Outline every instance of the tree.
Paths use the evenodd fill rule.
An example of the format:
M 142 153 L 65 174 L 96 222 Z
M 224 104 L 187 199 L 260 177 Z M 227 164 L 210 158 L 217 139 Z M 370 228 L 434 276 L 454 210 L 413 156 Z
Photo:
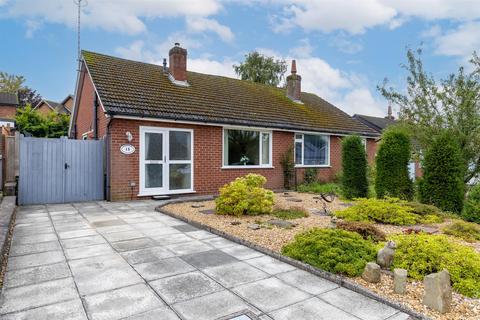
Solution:
M 360 137 L 356 136 L 348 136 L 342 140 L 342 169 L 343 173 L 342 178 L 342 187 L 343 195 L 348 199 L 367 197 L 368 193 L 367 162 L 365 148 Z
M 411 158 L 411 146 L 410 137 L 406 129 L 398 126 L 391 126 L 382 134 L 382 138 L 376 159 L 376 166 L 375 189 L 378 198 L 384 198 L 385 196 L 396 197 L 409 200 L 413 198 L 413 184 L 409 176 L 408 165 Z
M 25 108 L 18 109 L 15 119 L 18 128 L 21 133 L 31 135 L 35 137 L 41 137 L 56 138 L 67 135 L 69 124 L 69 115 L 59 114 L 52 111 L 46 116 L 44 116 L 32 108 L 28 103 Z
M 276 60 L 272 57 L 267 57 L 255 51 L 245 55 L 245 61 L 239 65 L 233 65 L 236 74 L 240 76 L 242 80 L 247 80 L 274 86 L 278 86 L 281 82 L 287 69 L 287 63 L 283 60 Z
M 24 87 L 20 89 L 19 90 L 18 92 L 19 106 L 23 108 L 28 105 L 35 106 L 42 100 L 42 97 L 34 90 L 28 87 Z
M 460 147 L 465 168 L 463 180 L 466 183 L 480 174 L 480 58 L 474 53 L 471 63 L 473 71 L 467 73 L 463 67 L 459 68 L 457 72 L 444 79 L 435 80 L 433 76 L 425 71 L 421 58 L 422 51 L 419 49 L 415 52 L 411 50 L 407 51 L 407 64 L 402 66 L 408 71 L 406 94 L 402 93 L 392 88 L 386 88 L 389 81 L 385 80 L 383 86 L 378 88 L 384 97 L 393 103 L 400 106 L 400 118 L 407 126 L 411 132 L 415 141 L 414 146 L 418 155 L 422 155 L 442 132 L 447 129 L 457 141 Z
M 36 91 L 24 85 L 26 79 L 22 76 L 15 75 L 4 72 L 0 72 L 0 92 L 5 92 L 19 95 L 18 96 L 19 102 L 19 107 L 25 107 L 28 103 L 32 106 L 36 106 L 40 102 L 42 98 Z
M 423 165 L 424 175 L 419 192 L 421 203 L 432 204 L 443 210 L 456 213 L 460 213 L 463 207 L 465 188 L 465 184 L 463 181 L 465 167 L 463 161 L 462 155 L 458 143 L 450 131 L 446 130 L 436 137 L 431 146 L 426 153 Z

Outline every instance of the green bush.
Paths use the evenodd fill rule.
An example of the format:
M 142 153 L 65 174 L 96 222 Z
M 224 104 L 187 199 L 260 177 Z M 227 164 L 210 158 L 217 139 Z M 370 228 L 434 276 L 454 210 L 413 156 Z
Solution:
M 368 240 L 365 240 L 357 233 L 336 229 L 324 229 L 314 228 L 306 232 L 296 235 L 293 241 L 282 248 L 282 253 L 294 259 L 299 260 L 326 271 L 346 275 L 351 277 L 360 275 L 362 273 L 366 263 L 375 260 L 376 254 L 376 249 L 374 243 Z
M 294 208 L 284 209 L 283 208 L 275 209 L 272 213 L 272 215 L 280 219 L 284 219 L 288 220 L 301 218 L 308 217 L 309 213 L 304 209 L 299 207 L 292 207 Z
M 311 168 L 307 168 L 305 169 L 304 178 L 304 183 L 307 184 L 313 183 L 317 181 L 318 172 L 318 168 L 313 168 L 313 167 Z
M 335 212 L 336 216 L 347 221 L 351 221 L 374 222 L 397 225 L 413 225 L 419 223 L 430 223 L 441 222 L 442 218 L 432 215 L 422 216 L 415 214 L 413 208 L 409 207 L 406 202 L 396 198 L 387 198 L 383 199 L 366 199 L 362 198 L 357 200 L 353 206 L 340 211 Z
M 476 185 L 469 191 L 466 202 L 465 201 L 464 209 L 462 213 L 462 218 L 468 221 L 479 223 L 480 223 L 480 183 Z
M 435 139 L 431 146 L 427 151 L 425 157 L 423 167 L 424 174 L 423 181 L 420 185 L 419 195 L 422 203 L 432 204 L 445 211 L 453 212 L 458 214 L 462 212 L 465 190 L 465 185 L 463 181 L 464 173 L 464 166 L 460 148 L 452 135 L 447 132 Z
M 314 193 L 318 194 L 319 193 L 333 193 L 337 195 L 341 195 L 341 188 L 338 184 L 332 183 L 328 183 L 324 184 L 317 182 L 313 182 L 315 183 L 307 184 L 302 184 L 297 186 L 297 191 L 299 192 Z
M 476 224 L 462 221 L 457 221 L 453 223 L 444 227 L 442 230 L 445 234 L 451 235 L 465 240 L 471 242 L 476 241 L 480 241 L 480 226 Z
M 342 178 L 342 191 L 344 198 L 349 199 L 367 197 L 368 193 L 367 163 L 365 148 L 360 137 L 356 136 L 349 136 L 342 139 L 342 169 L 343 173 Z
M 267 214 L 272 212 L 274 195 L 272 191 L 262 188 L 266 182 L 266 178 L 257 174 L 249 174 L 245 176 L 237 178 L 235 180 L 221 188 L 219 197 L 215 199 L 216 209 L 216 213 L 220 214 L 240 216 L 243 215 L 252 215 Z
M 337 228 L 348 231 L 355 232 L 361 235 L 365 239 L 369 239 L 377 242 L 386 240 L 386 236 L 385 233 L 370 223 L 361 222 L 353 221 L 341 221 L 341 220 L 336 223 Z
M 413 198 L 413 183 L 409 176 L 408 165 L 411 158 L 411 146 L 409 134 L 403 129 L 399 127 L 391 127 L 383 133 L 380 145 L 376 158 L 376 168 L 375 185 L 376 197 L 383 198 L 387 196 L 410 200 Z
M 392 268 L 402 268 L 408 270 L 409 276 L 418 280 L 422 280 L 426 275 L 447 269 L 450 274 L 454 289 L 460 293 L 467 296 L 476 298 L 480 298 L 480 255 L 471 248 L 466 246 L 461 245 L 451 240 L 446 235 L 429 235 L 421 233 L 414 235 L 399 235 L 391 237 L 397 246 L 394 257 Z
M 443 216 L 443 212 L 435 206 L 421 203 L 413 201 L 411 201 L 404 204 L 413 209 L 413 213 L 417 214 L 422 216 L 431 215 Z

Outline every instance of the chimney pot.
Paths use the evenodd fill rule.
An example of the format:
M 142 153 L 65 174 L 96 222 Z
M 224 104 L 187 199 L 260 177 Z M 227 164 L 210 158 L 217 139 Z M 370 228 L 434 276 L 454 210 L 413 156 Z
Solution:
M 287 82 L 287 96 L 291 99 L 296 102 L 301 102 L 301 76 L 297 75 L 296 62 L 295 60 L 292 60 L 291 70 L 291 74 L 286 78 Z
M 174 47 L 170 49 L 169 54 L 169 71 L 171 75 L 175 81 L 181 81 L 185 82 L 187 79 L 187 50 L 181 47 L 177 41 L 174 46 Z

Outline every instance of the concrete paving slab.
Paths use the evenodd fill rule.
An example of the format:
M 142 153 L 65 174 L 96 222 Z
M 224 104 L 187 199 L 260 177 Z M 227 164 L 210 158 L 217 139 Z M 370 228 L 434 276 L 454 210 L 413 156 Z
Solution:
M 177 231 L 177 233 L 157 236 L 149 236 L 153 239 L 158 243 L 163 246 L 164 246 L 185 242 L 189 242 L 194 240 L 194 239 L 184 234 Z M 175 231 L 176 229 L 171 228 Z
M 93 229 L 85 229 L 83 230 L 78 230 L 59 232 L 58 235 L 60 239 L 66 239 L 82 237 L 88 236 L 92 236 L 97 235 L 97 232 Z
M 165 305 L 144 283 L 132 286 L 126 287 L 85 297 L 85 302 L 88 315 L 93 320 L 112 320 L 120 319 L 152 310 L 157 309 Z
M 142 280 L 134 270 L 117 254 L 110 255 L 106 255 L 89 258 L 68 261 L 80 294 L 85 295 L 113 289 L 135 284 L 142 282 Z
M 178 243 L 177 244 L 167 245 L 166 247 L 173 252 L 178 255 L 185 255 L 193 253 L 206 251 L 211 250 L 214 248 L 204 243 L 197 240 L 194 240 L 194 241 Z
M 223 287 L 205 275 L 197 271 L 173 276 L 160 279 L 149 283 L 156 292 L 161 296 L 163 300 L 170 304 L 188 300 L 218 291 L 223 290 Z
M 36 308 L 21 312 L 4 315 L 0 317 L 3 320 L 73 320 L 87 320 L 87 318 L 81 301 L 77 297 L 77 299 Z
M 180 320 L 180 319 L 172 309 L 166 306 L 160 308 L 136 315 L 128 317 L 122 320 Z
M 408 314 L 401 312 L 399 312 L 386 319 L 387 320 L 410 320 L 412 319 Z
M 208 232 L 204 230 L 200 230 L 198 231 L 190 232 L 189 231 L 188 236 L 198 240 L 200 240 L 217 237 L 215 234 Z
M 316 295 L 326 292 L 339 287 L 339 285 L 325 279 L 323 279 L 303 270 L 296 269 L 296 270 L 278 274 L 275 276 L 280 279 L 286 283 L 291 285 L 306 292 L 311 294 Z
M 231 256 L 219 250 L 212 250 L 208 251 L 200 252 L 182 256 L 180 258 L 199 269 L 202 269 L 210 267 L 223 265 L 233 263 L 239 261 Z
M 142 231 L 143 230 L 155 229 L 164 228 L 166 227 L 163 223 L 156 221 L 152 222 L 140 223 L 131 224 L 131 225 L 134 229 Z
M 178 224 L 180 225 L 176 225 L 172 227 L 178 230 L 178 231 L 185 232 L 192 232 L 199 231 L 201 230 L 191 225 L 187 224 Z
M 55 280 L 31 285 L 12 288 L 4 290 L 2 304 L 0 307 L 0 314 L 21 311 L 54 303 L 78 298 L 78 295 L 72 278 L 64 278 L 66 279 Z
M 15 235 L 22 236 L 26 236 L 42 234 L 49 233 L 54 233 L 55 231 L 51 223 L 50 223 L 43 226 L 33 225 L 34 226 L 26 225 L 16 225 L 15 228 Z
M 146 248 L 153 247 L 158 245 L 155 241 L 149 238 L 137 238 L 139 239 L 134 239 L 130 240 L 122 241 L 111 243 L 112 247 L 116 250 L 120 252 L 129 251 Z
M 329 320 L 333 319 L 352 320 L 357 320 L 359 319 L 315 297 L 310 299 L 291 305 L 273 312 L 270 315 L 276 320 L 289 320 L 293 319 L 312 320 Z
M 137 229 L 141 232 L 147 236 L 153 238 L 159 237 L 163 237 L 168 238 L 169 235 L 172 235 L 179 234 L 177 235 L 184 234 L 171 227 L 163 226 L 164 227 L 160 227 L 148 229 Z M 189 238 L 190 241 L 193 238 Z
M 38 253 L 49 251 L 61 250 L 60 242 L 56 241 L 49 241 L 45 242 L 26 244 L 13 244 L 10 249 L 9 256 L 12 257 L 29 254 Z
M 174 255 L 173 253 L 162 247 L 152 247 L 138 250 L 128 251 L 121 253 L 121 254 L 127 261 L 131 265 L 148 262 L 152 262 L 167 258 L 173 257 Z
M 248 263 L 263 271 L 273 275 L 284 272 L 290 271 L 296 269 L 296 268 L 291 265 L 287 264 L 268 256 L 263 256 L 244 261 Z
M 178 311 L 185 320 L 208 320 L 215 319 L 239 312 L 249 310 L 258 312 L 246 303 L 240 298 L 234 294 L 226 290 L 222 291 L 179 303 L 173 305 L 173 308 Z
M 45 233 L 41 234 L 35 235 L 22 236 L 14 234 L 12 241 L 12 244 L 27 244 L 45 242 L 54 241 L 58 240 L 57 235 L 54 233 Z
M 243 284 L 263 279 L 269 277 L 270 275 L 246 263 L 242 262 L 238 262 L 234 263 L 229 263 L 231 264 L 217 266 L 204 269 L 203 272 L 210 276 L 224 286 L 228 288 L 234 287 Z
M 10 257 L 8 262 L 7 269 L 8 271 L 22 268 L 26 268 L 44 265 L 56 263 L 66 261 L 63 252 L 56 250 L 58 251 L 52 251 L 32 254 L 24 255 L 20 256 Z
M 130 231 L 134 231 L 135 229 L 131 226 L 127 224 L 128 225 L 124 225 L 105 227 L 98 227 L 96 228 L 97 232 L 103 234 L 103 235 L 111 233 L 123 232 Z
M 195 270 L 195 268 L 177 257 L 172 257 L 174 258 L 170 258 L 159 260 L 159 261 L 137 264 L 133 266 L 138 273 L 147 281 L 158 279 L 182 273 L 190 272 Z
M 264 254 L 255 250 L 249 248 L 242 245 L 236 245 L 231 247 L 221 248 L 220 250 L 240 260 L 245 260 L 260 257 L 265 256 Z
M 337 307 L 362 319 L 368 320 L 385 319 L 397 313 L 397 310 L 384 304 L 342 287 L 337 289 L 327 292 L 318 296 L 321 299 Z
M 134 230 L 131 231 L 114 232 L 105 234 L 104 233 L 104 237 L 110 242 L 114 242 L 128 240 L 140 238 L 142 238 L 146 236 L 142 233 L 138 231 Z
M 6 272 L 4 283 L 4 287 L 8 288 L 20 286 L 29 285 L 46 281 L 54 280 L 62 278 L 71 277 L 70 271 L 65 261 L 60 263 L 52 264 L 41 266 L 19 269 Z
M 65 254 L 68 260 L 85 258 L 109 254 L 113 254 L 115 253 L 111 246 L 107 244 L 97 244 L 99 245 L 94 245 L 83 247 L 79 247 L 75 248 L 65 249 Z
M 98 218 L 89 220 L 90 221 L 92 226 L 96 228 L 101 227 L 108 227 L 113 226 L 126 225 L 126 222 L 120 219 L 112 219 L 112 216 L 105 216 L 101 219 Z M 91 222 L 94 221 L 96 222 Z
M 208 238 L 203 240 L 202 241 L 214 247 L 219 249 L 229 247 L 236 245 L 236 243 L 228 240 L 224 238 L 220 237 L 216 237 L 212 238 Z
M 99 235 L 95 235 L 93 236 L 89 236 L 76 238 L 61 240 L 61 243 L 63 247 L 67 249 L 83 247 L 92 245 L 105 244 L 107 243 L 103 237 Z
M 232 289 L 246 300 L 263 311 L 269 312 L 292 304 L 309 298 L 312 296 L 287 284 L 276 278 L 272 277 L 236 287 Z

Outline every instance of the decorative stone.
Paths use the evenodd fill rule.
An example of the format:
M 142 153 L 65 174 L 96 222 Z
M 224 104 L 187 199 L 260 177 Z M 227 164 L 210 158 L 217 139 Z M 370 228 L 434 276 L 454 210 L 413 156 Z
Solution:
M 242 223 L 239 221 L 235 221 L 231 222 L 231 225 L 239 225 Z
M 337 226 L 337 217 L 333 216 L 330 221 L 330 225 L 329 227 L 333 229 L 335 229 Z
M 257 230 L 261 228 L 262 227 L 258 224 L 252 224 L 248 225 L 248 228 L 253 230 Z
M 297 198 L 292 198 L 294 197 L 287 199 L 287 201 L 294 202 L 301 202 L 304 200 Z
M 408 229 L 411 230 L 411 233 L 418 233 L 423 232 L 429 234 L 437 234 L 439 233 L 439 229 L 438 227 L 424 226 L 414 226 Z
M 268 224 L 282 228 L 291 228 L 296 226 L 296 224 L 289 221 L 284 220 L 280 219 L 272 219 L 267 221 Z
M 394 254 L 396 246 L 395 242 L 391 241 L 388 241 L 386 245 L 381 249 L 378 251 L 377 258 L 377 264 L 381 266 L 383 268 L 388 269 L 391 265 L 393 261 Z
M 408 274 L 407 270 L 403 269 L 394 269 L 394 292 L 398 294 L 404 294 L 406 291 L 407 278 Z
M 447 270 L 443 270 L 443 271 L 425 276 L 424 281 L 425 293 L 423 299 L 423 303 L 427 306 L 441 313 L 445 313 L 450 311 L 451 307 L 452 299 L 452 292 L 450 280 L 450 275 Z
M 194 204 L 190 206 L 193 208 L 202 208 L 205 206 L 202 204 Z
M 373 283 L 377 283 L 380 282 L 381 278 L 381 269 L 379 265 L 373 262 L 368 262 L 370 263 L 367 263 L 364 271 L 361 276 L 365 281 Z
M 215 214 L 215 210 L 213 209 L 209 209 L 205 210 L 201 210 L 200 213 L 208 215 L 211 214 Z

